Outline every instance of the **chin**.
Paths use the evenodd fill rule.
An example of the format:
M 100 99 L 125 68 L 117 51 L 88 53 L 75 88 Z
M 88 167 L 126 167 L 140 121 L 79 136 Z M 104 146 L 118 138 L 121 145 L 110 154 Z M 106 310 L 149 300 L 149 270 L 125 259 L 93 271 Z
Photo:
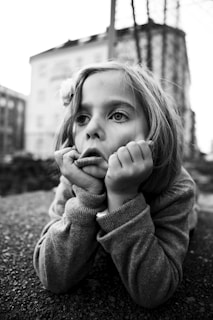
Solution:
M 82 170 L 86 173 L 94 177 L 94 178 L 103 179 L 104 179 L 106 174 L 106 170 L 102 168 L 98 168 L 100 167 L 89 165 L 91 166 L 85 166 Z

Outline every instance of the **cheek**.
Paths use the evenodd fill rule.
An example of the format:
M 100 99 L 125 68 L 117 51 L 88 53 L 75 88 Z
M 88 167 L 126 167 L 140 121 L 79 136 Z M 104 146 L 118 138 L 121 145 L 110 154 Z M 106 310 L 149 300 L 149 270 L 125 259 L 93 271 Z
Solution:
M 113 139 L 112 141 L 114 140 L 112 153 L 116 151 L 119 147 L 124 146 L 130 142 L 130 141 L 134 141 L 136 139 L 135 132 L 136 131 L 132 132 L 131 132 L 127 130 L 126 131 L 121 133 L 118 136 L 117 134 L 117 139 Z
M 81 131 L 74 126 L 73 129 L 73 141 L 76 148 L 79 153 L 83 152 L 82 151 L 83 139 Z

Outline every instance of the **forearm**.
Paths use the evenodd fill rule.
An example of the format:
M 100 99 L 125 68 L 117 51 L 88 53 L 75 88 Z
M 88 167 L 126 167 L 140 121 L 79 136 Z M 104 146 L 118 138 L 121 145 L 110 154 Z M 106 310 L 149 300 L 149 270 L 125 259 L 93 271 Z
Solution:
M 70 288 L 81 280 L 88 272 L 92 263 L 98 244 L 96 240 L 96 236 L 98 231 L 98 226 L 95 217 L 98 209 L 104 208 L 103 203 L 104 195 L 98 196 L 91 196 L 89 201 L 85 195 L 85 194 L 76 189 L 77 196 L 68 200 L 65 206 L 64 213 L 61 219 L 56 220 L 47 228 L 36 246 L 34 254 L 34 266 L 42 282 L 46 288 L 54 292 L 67 292 Z M 87 207 L 82 201 L 85 201 L 89 202 Z
M 104 215 L 97 219 L 101 227 L 101 230 L 98 235 L 98 240 L 107 252 L 109 252 L 118 270 L 122 280 L 125 286 L 135 302 L 145 307 L 151 308 L 163 303 L 173 294 L 182 277 L 182 266 L 183 260 L 187 251 L 188 243 L 187 216 L 185 212 L 176 217 L 168 217 L 165 211 L 165 222 L 163 217 L 154 224 L 150 214 L 150 208 L 145 202 L 141 194 L 118 210 Z
M 116 240 L 115 238 L 116 247 L 110 249 L 111 255 L 122 280 L 127 290 L 134 301 L 138 304 L 144 307 L 151 308 L 157 307 L 169 299 L 174 293 L 182 278 L 182 260 L 174 256 L 174 252 L 172 256 L 168 256 L 164 247 L 160 244 L 158 239 L 154 233 L 154 226 L 151 226 L 151 223 L 146 224 L 144 223 L 145 228 L 140 232 L 136 229 L 138 228 L 130 230 L 129 227 L 122 227 L 122 231 Z M 181 245 L 178 249 L 186 253 L 188 245 L 187 236 Z M 102 241 L 102 245 L 108 250 L 107 246 Z M 140 224 L 139 219 L 136 223 Z M 131 231 L 131 237 L 128 236 Z
M 137 196 L 137 193 L 134 192 L 130 193 L 119 193 L 121 194 L 109 192 L 107 194 L 107 199 L 108 209 L 109 213 L 114 211 L 116 210 L 123 205 L 129 201 L 133 199 Z
M 41 281 L 47 289 L 56 293 L 62 292 L 66 292 L 83 278 L 85 277 L 92 263 L 97 246 L 96 236 L 97 232 L 97 226 L 94 221 L 93 224 L 84 226 L 75 224 L 65 221 L 67 219 L 63 217 L 60 221 L 56 221 L 43 236 L 38 243 L 35 249 L 34 256 L 34 266 Z

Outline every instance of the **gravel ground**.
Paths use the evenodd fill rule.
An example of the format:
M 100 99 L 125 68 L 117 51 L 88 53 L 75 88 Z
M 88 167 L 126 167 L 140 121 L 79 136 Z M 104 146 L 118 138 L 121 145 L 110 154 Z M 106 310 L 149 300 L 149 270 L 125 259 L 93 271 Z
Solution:
M 70 320 L 89 319 L 117 320 L 134 319 L 169 319 L 194 319 L 213 319 L 213 207 L 208 206 L 208 210 L 204 209 L 200 212 L 197 229 L 192 238 L 184 266 L 184 279 L 174 296 L 164 305 L 154 310 L 147 310 L 134 304 L 126 292 L 111 262 L 104 253 L 100 251 L 93 269 L 86 280 L 68 294 L 62 295 L 55 295 L 43 289 L 34 271 L 32 264 L 32 257 L 34 248 L 42 228 L 48 220 L 47 212 L 49 205 L 53 198 L 53 192 L 39 192 L 30 193 L 0 198 L 0 248 L 1 252 L 0 261 L 0 319 L 41 320 L 50 319 L 59 320 L 66 319 Z M 201 199 L 205 205 L 205 198 Z

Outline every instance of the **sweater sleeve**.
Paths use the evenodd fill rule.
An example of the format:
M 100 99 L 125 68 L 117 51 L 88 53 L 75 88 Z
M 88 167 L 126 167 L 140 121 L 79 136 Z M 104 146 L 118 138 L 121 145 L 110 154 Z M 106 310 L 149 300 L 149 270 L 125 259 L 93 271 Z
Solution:
M 114 212 L 96 216 L 101 229 L 98 234 L 97 239 L 107 252 L 109 252 L 124 284 L 134 301 L 143 307 L 152 308 L 161 304 L 171 297 L 180 282 L 182 278 L 182 264 L 188 248 L 189 235 L 188 226 L 188 215 L 194 203 L 194 182 L 186 173 L 182 173 L 179 178 L 171 188 L 148 205 L 142 193 L 135 198 L 125 204 Z
M 49 290 L 56 293 L 65 293 L 86 276 L 93 262 L 98 244 L 96 238 L 99 227 L 96 221 L 96 215 L 97 211 L 104 210 L 105 194 L 99 195 L 91 194 L 76 186 L 72 187 L 68 185 L 66 180 L 62 179 L 57 189 L 55 199 L 50 208 L 50 212 L 51 221 L 44 229 L 34 251 L 34 267 L 44 287 Z

